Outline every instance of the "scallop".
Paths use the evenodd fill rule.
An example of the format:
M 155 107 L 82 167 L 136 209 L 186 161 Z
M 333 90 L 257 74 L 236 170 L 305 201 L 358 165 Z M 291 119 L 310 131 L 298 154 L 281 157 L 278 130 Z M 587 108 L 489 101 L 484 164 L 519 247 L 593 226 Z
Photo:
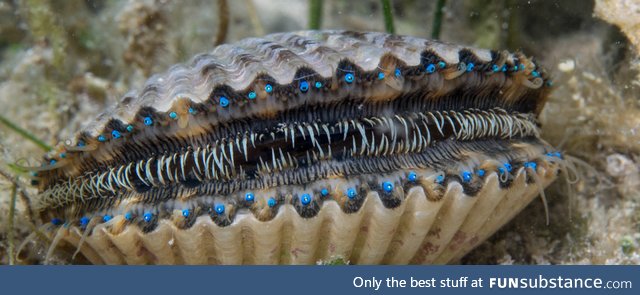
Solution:
M 510 220 L 555 180 L 564 162 L 562 155 L 541 139 L 538 116 L 552 87 L 546 71 L 522 53 L 499 52 L 411 37 L 371 32 L 333 31 L 304 31 L 269 35 L 217 47 L 148 80 L 141 91 L 128 94 L 116 105 L 106 110 L 71 139 L 44 157 L 44 166 L 33 168 L 39 193 L 32 206 L 44 223 L 40 229 L 52 238 L 48 253 L 69 253 L 73 263 L 114 264 L 311 264 L 341 259 L 357 264 L 442 264 L 455 262 Z

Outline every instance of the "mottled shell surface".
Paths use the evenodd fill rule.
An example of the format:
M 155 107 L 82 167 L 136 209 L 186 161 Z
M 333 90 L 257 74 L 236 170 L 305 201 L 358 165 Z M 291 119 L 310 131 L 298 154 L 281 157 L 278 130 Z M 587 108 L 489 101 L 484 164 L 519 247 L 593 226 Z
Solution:
M 524 54 L 493 51 L 398 35 L 341 31 L 305 31 L 269 35 L 218 47 L 149 80 L 140 91 L 127 94 L 118 105 L 106 111 L 73 138 L 45 157 L 46 164 L 38 170 L 36 184 L 41 192 L 34 205 L 53 241 L 50 251 L 77 251 L 77 263 L 116 264 L 308 264 L 339 258 L 361 264 L 449 263 L 456 261 L 506 223 L 555 179 L 563 159 L 539 137 L 538 117 L 551 87 L 546 72 Z

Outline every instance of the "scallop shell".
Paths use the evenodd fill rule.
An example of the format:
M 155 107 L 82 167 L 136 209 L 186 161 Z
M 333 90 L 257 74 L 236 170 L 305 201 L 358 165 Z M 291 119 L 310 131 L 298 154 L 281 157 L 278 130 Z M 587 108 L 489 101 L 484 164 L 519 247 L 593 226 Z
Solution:
M 397 35 L 340 31 L 306 31 L 271 35 L 216 47 L 212 52 L 195 57 L 189 65 L 175 65 L 167 73 L 150 78 L 141 92 L 127 94 L 120 104 L 102 113 L 71 141 L 47 156 L 34 181 L 41 191 L 33 206 L 47 223 L 41 227 L 53 240 L 49 251 L 77 252 L 79 260 L 99 264 L 310 264 L 339 258 L 358 264 L 450 263 L 462 257 L 512 218 L 554 180 L 563 164 L 562 156 L 540 138 L 537 118 L 551 86 L 545 71 L 521 53 L 498 52 Z

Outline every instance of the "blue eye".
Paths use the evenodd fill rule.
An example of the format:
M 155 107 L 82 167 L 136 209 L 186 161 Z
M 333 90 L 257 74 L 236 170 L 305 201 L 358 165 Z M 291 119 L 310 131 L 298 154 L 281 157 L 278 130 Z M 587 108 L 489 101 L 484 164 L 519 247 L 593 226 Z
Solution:
M 472 173 L 467 171 L 464 171 L 462 174 L 462 176 L 463 182 L 467 183 L 471 181 L 472 179 Z
M 274 90 L 273 89 L 272 85 L 268 84 L 265 86 L 265 91 L 268 93 L 270 93 Z
M 112 133 L 112 137 L 116 139 L 121 137 L 121 133 L 119 131 L 115 130 L 113 130 Z
M 415 182 L 417 179 L 417 175 L 414 171 L 410 171 L 408 174 L 407 179 L 411 182 Z
M 176 119 L 178 116 L 176 112 L 170 112 L 169 117 L 172 119 Z
M 393 183 L 387 181 L 382 183 L 382 188 L 385 192 L 390 193 L 393 191 L 394 187 Z
M 525 168 L 530 168 L 534 170 L 538 169 L 537 168 L 537 163 L 533 162 L 525 162 L 524 165 Z
M 309 194 L 303 194 L 302 196 L 301 194 L 300 200 L 303 205 L 307 205 L 311 203 L 312 199 L 311 195 Z
M 468 63 L 466 69 L 467 73 L 468 72 L 474 71 L 473 70 L 475 66 L 473 63 Z
M 327 188 L 322 188 L 320 193 L 321 193 L 322 196 L 325 196 L 329 195 L 329 192 Z
M 353 74 L 351 73 L 347 73 L 344 78 L 347 83 L 351 83 L 354 82 L 355 78 Z
M 250 202 L 252 202 L 253 201 L 255 197 L 253 193 L 249 192 L 245 194 L 245 201 Z
M 228 106 L 229 105 L 229 101 L 227 97 L 223 96 L 222 95 L 219 99 L 219 103 L 223 108 Z
M 151 126 L 153 123 L 153 121 L 151 117 L 145 117 L 143 121 L 146 126 Z
M 305 92 L 307 92 L 309 90 L 309 86 L 308 82 L 303 80 L 303 81 L 300 82 L 299 87 L 300 91 Z
M 355 188 L 349 188 L 347 191 L 347 197 L 350 199 L 354 199 L 357 195 L 357 190 L 356 192 Z
M 152 221 L 153 217 L 153 214 L 151 213 L 145 213 L 143 216 L 143 218 L 145 222 L 149 222 Z
M 248 93 L 248 98 L 251 100 L 255 99 L 257 96 L 258 95 L 254 92 L 252 91 Z
M 131 125 L 128 125 L 126 128 L 126 129 L 128 132 L 132 132 L 134 129 L 135 128 Z
M 429 64 L 426 68 L 426 72 L 428 73 L 432 73 L 435 72 L 436 68 L 434 64 Z
M 383 72 L 379 72 L 378 74 L 378 78 L 379 80 L 383 80 L 385 78 L 385 74 Z
M 217 214 L 223 214 L 225 211 L 225 206 L 222 204 L 217 204 L 214 209 Z

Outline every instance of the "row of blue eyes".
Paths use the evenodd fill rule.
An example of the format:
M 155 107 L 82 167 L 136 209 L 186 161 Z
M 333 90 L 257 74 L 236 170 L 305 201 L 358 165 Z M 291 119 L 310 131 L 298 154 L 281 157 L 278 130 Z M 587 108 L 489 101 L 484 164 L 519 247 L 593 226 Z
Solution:
M 302 205 L 307 206 L 313 201 L 313 195 L 306 193 L 300 196 L 300 201 Z M 472 181 L 474 173 L 470 171 L 463 171 L 461 175 L 463 183 L 468 183 Z M 387 193 L 393 192 L 394 186 L 393 182 L 386 181 L 381 184 L 382 190 Z M 357 189 L 353 187 L 346 189 L 346 196 L 351 200 L 355 199 L 358 195 Z M 504 163 L 502 167 L 498 167 L 498 172 L 501 174 L 512 171 L 512 165 L 509 163 Z M 414 184 L 418 179 L 417 172 L 411 171 L 407 175 L 407 180 Z M 216 204 L 213 208 L 216 213 L 220 215 L 225 213 L 225 204 Z M 523 164 L 524 167 L 535 171 L 537 168 L 537 162 L 530 161 Z M 254 202 L 255 196 L 251 191 L 245 194 L 245 202 Z M 148 213 L 143 214 L 143 218 L 147 223 L 153 220 L 153 213 Z M 268 199 L 267 204 L 270 207 L 275 207 L 278 201 L 272 197 Z M 562 158 L 561 152 L 550 152 L 545 155 L 552 157 Z M 445 179 L 444 175 L 438 175 L 434 181 L 441 185 Z M 83 216 L 80 220 L 80 225 L 85 226 L 89 223 L 90 219 Z M 51 223 L 55 225 L 59 225 L 64 224 L 62 220 L 58 218 L 52 218 Z M 484 169 L 479 169 L 474 172 L 481 178 L 487 173 Z M 329 190 L 323 187 L 320 192 L 320 196 L 325 197 L 329 195 Z M 183 209 L 182 214 L 185 218 L 190 216 L 192 210 L 188 209 Z M 103 221 L 107 222 L 112 219 L 112 215 L 103 215 Z M 125 213 L 125 220 L 132 220 L 134 216 L 130 213 Z
M 446 68 L 446 63 L 441 61 L 436 64 L 430 64 L 425 67 L 425 71 L 430 74 L 435 72 L 437 67 L 441 69 Z M 355 80 L 355 76 L 351 72 L 344 75 L 344 81 L 349 84 L 353 83 Z M 310 87 L 309 82 L 302 80 L 299 84 L 300 91 L 307 92 Z M 220 106 L 225 107 L 229 106 L 230 102 L 226 96 L 220 96 L 219 101 Z M 492 67 L 492 72 L 506 72 L 508 69 L 506 65 L 500 67 L 494 64 Z M 524 64 L 513 65 L 512 71 L 523 71 L 525 68 Z M 466 66 L 466 71 L 469 72 L 473 71 L 475 67 L 475 63 L 468 63 Z M 273 90 L 273 86 L 268 83 L 265 87 L 265 92 L 270 94 Z M 250 91 L 247 97 L 251 100 L 255 99 L 257 95 L 254 91 Z M 394 74 L 397 78 L 402 75 L 400 68 L 396 68 Z M 378 72 L 378 79 L 381 80 L 385 78 L 384 72 Z M 323 86 L 322 82 L 316 81 L 314 86 L 319 89 Z M 538 77 L 541 75 L 536 71 L 532 71 L 532 77 Z
M 446 63 L 441 61 L 436 64 L 430 64 L 426 66 L 425 71 L 428 73 L 433 73 L 436 71 L 436 67 L 442 69 L 446 67 Z M 225 96 L 219 96 L 219 105 L 224 108 L 228 107 L 231 101 Z M 491 66 L 493 72 L 505 72 L 508 70 L 506 64 L 501 67 L 495 64 Z M 307 92 L 310 88 L 309 84 L 306 80 L 302 80 L 299 84 L 300 91 Z M 344 77 L 345 82 L 349 84 L 353 83 L 355 81 L 355 77 L 353 73 L 347 73 Z M 117 139 L 122 137 L 122 133 L 117 130 L 113 130 L 111 134 L 112 138 Z M 524 64 L 513 65 L 512 71 L 523 71 L 525 68 Z M 153 125 L 153 119 L 150 117 L 145 117 L 143 120 L 144 125 L 149 126 Z M 254 100 L 257 96 L 257 92 L 250 91 L 247 96 L 250 100 Z M 266 93 L 273 93 L 273 85 L 267 84 L 264 89 Z M 466 71 L 470 72 L 474 70 L 475 66 L 472 62 L 466 65 Z M 105 142 L 109 139 L 104 135 L 99 135 L 96 139 L 100 142 Z M 399 78 L 402 74 L 400 69 L 396 68 L 393 74 Z M 177 119 L 179 115 L 175 112 L 170 112 L 169 117 L 173 119 Z M 313 84 L 318 89 L 323 87 L 322 82 L 318 81 Z M 378 79 L 381 80 L 385 78 L 384 72 L 378 72 Z M 132 132 L 134 129 L 133 125 L 128 125 L 126 128 L 127 132 Z M 536 71 L 532 71 L 532 77 L 538 77 L 541 75 Z M 195 114 L 196 112 L 193 108 L 189 108 L 189 114 Z M 86 144 L 80 140 L 77 145 L 81 147 Z M 55 164 L 56 160 L 51 160 L 51 165 Z M 65 158 L 64 157 L 61 153 L 61 158 Z

